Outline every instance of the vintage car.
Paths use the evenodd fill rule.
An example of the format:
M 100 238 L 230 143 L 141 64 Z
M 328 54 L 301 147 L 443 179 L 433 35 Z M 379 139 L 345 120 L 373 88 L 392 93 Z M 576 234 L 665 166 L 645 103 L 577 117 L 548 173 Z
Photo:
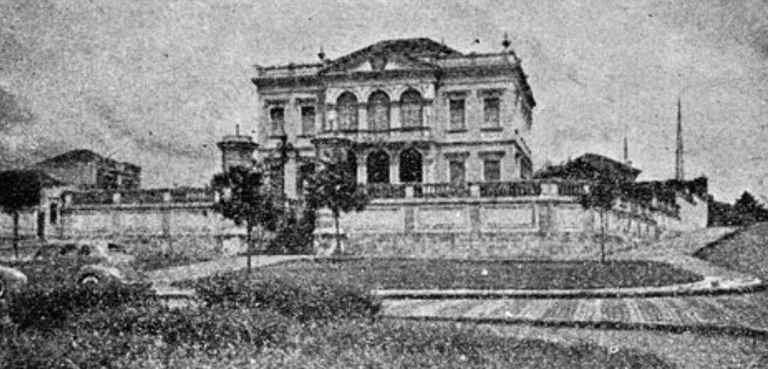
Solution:
M 117 244 L 100 241 L 80 241 L 76 242 L 53 242 L 42 245 L 28 263 L 37 263 L 44 262 L 53 263 L 66 260 L 70 262 L 74 261 L 77 268 L 71 276 L 77 284 L 94 284 L 110 282 L 127 283 L 125 284 L 140 283 L 144 280 L 143 274 L 134 268 L 131 263 L 135 258 L 128 254 L 124 246 Z

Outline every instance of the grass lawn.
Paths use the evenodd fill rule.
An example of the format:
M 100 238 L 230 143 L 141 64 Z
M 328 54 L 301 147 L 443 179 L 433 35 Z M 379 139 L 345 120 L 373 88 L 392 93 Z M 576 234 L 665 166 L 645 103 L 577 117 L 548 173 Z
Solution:
M 66 287 L 51 294 L 44 291 L 29 291 L 15 299 L 10 308 L 17 327 L 6 331 L 0 328 L 0 368 L 59 368 L 63 363 L 80 368 L 444 368 L 673 368 L 658 356 L 635 349 L 611 348 L 587 342 L 560 343 L 528 338 L 506 337 L 473 326 L 415 322 L 377 321 L 375 314 L 378 303 L 363 291 L 353 291 L 340 282 L 321 284 L 299 283 L 288 276 L 268 281 L 229 275 L 218 279 L 223 288 L 214 290 L 222 300 L 199 309 L 169 309 L 144 296 L 141 290 L 116 285 L 93 296 L 76 287 Z M 231 295 L 228 291 L 242 291 L 241 295 Z M 240 299 L 243 294 L 251 298 Z
M 214 259 L 214 257 L 209 255 L 186 255 L 181 253 L 169 254 L 156 253 L 152 254 L 146 254 L 138 255 L 132 265 L 137 269 L 145 272 L 185 265 L 189 265 L 201 262 L 209 261 Z
M 256 278 L 261 274 L 277 274 L 283 277 L 303 279 L 309 281 L 339 281 L 368 289 L 586 289 L 669 285 L 694 282 L 703 279 L 699 275 L 661 263 L 645 261 L 610 261 L 603 265 L 596 261 L 484 261 L 417 259 L 371 258 L 367 259 L 324 259 L 286 263 L 260 269 L 255 272 Z
M 731 235 L 709 245 L 697 251 L 694 256 L 716 265 L 749 274 L 757 277 L 763 280 L 768 280 L 768 223 L 759 223 L 738 230 Z

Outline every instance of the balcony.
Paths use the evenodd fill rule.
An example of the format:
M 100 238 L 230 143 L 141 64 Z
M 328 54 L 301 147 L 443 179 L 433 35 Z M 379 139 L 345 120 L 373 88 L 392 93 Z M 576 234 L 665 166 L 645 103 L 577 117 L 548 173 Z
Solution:
M 387 130 L 361 130 L 357 129 L 325 131 L 318 133 L 315 137 L 319 139 L 338 138 L 347 139 L 359 143 L 391 142 L 414 141 L 432 141 L 433 137 L 432 132 L 430 127 L 420 126 L 422 127 L 407 127 L 391 128 Z

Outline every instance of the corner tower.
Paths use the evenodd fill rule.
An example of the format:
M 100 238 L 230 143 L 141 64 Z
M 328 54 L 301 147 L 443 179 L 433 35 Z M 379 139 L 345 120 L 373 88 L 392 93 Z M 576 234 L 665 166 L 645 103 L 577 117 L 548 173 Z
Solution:
M 217 145 L 222 152 L 222 167 L 223 173 L 227 173 L 231 167 L 242 166 L 250 168 L 254 165 L 253 153 L 260 146 L 254 142 L 250 136 L 239 134 L 239 129 L 237 129 L 235 135 L 228 135 L 223 137 L 222 141 L 218 142 Z

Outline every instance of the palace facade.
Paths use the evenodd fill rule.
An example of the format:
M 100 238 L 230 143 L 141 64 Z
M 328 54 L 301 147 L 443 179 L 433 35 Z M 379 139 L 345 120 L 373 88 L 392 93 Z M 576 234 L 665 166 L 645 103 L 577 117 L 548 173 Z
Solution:
M 257 86 L 260 111 L 255 145 L 241 144 L 245 151 L 256 149 L 256 160 L 266 166 L 289 198 L 300 197 L 304 177 L 313 172 L 318 156 L 342 153 L 359 183 L 364 184 L 378 197 L 395 197 L 405 184 L 442 184 L 457 191 L 465 190 L 470 182 L 498 182 L 532 178 L 531 150 L 526 143 L 531 127 L 535 101 L 519 59 L 505 41 L 501 52 L 484 54 L 465 54 L 427 38 L 382 41 L 333 60 L 328 59 L 321 51 L 319 63 L 257 67 L 258 75 L 251 80 Z M 235 145 L 238 137 L 229 136 Z

